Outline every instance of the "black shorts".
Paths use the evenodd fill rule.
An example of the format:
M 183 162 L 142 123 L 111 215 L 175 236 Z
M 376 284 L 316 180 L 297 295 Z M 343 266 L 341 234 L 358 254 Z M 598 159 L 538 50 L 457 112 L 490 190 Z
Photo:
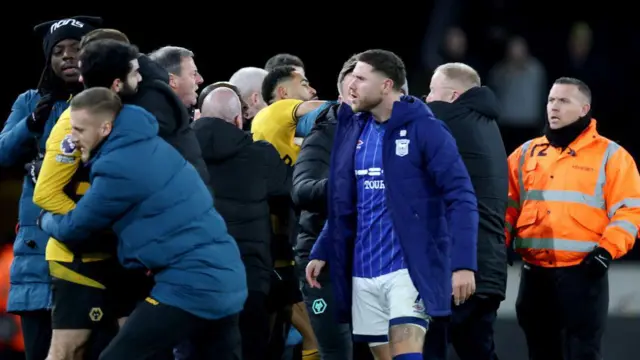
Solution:
M 50 261 L 50 269 L 52 276 L 52 296 L 53 300 L 52 319 L 52 329 L 92 329 L 104 326 L 110 326 L 119 318 L 127 316 L 131 313 L 139 301 L 143 300 L 148 295 L 152 285 L 152 280 L 143 273 L 138 271 L 124 270 L 115 258 L 100 261 L 86 262 L 76 261 L 69 263 Z
M 296 274 L 296 269 L 294 265 L 285 267 L 275 268 L 272 273 L 270 290 L 267 301 L 267 307 L 270 313 L 276 312 L 283 308 L 303 301 L 303 299 L 298 278 Z

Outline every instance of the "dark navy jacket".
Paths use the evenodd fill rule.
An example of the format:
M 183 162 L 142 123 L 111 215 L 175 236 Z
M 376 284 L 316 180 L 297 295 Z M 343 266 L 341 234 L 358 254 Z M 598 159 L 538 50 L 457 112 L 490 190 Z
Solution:
M 90 233 L 112 226 L 119 239 L 118 256 L 124 267 L 150 269 L 155 275 L 156 284 L 150 296 L 161 303 L 180 308 L 204 319 L 217 319 L 240 312 L 247 296 L 246 274 L 236 242 L 228 233 L 224 220 L 213 207 L 213 200 L 198 172 L 170 145 L 158 136 L 158 124 L 154 116 L 138 106 L 125 105 L 116 119 L 111 133 L 90 161 L 91 171 L 91 187 L 77 205 L 76 209 L 65 215 L 45 215 L 40 223 L 43 230 L 66 244 L 91 239 Z
M 478 217 L 476 197 L 467 171 L 462 161 L 454 140 L 445 124 L 435 118 L 426 104 L 414 97 L 405 96 L 395 104 L 387 126 L 383 143 L 383 162 L 387 203 L 393 221 L 394 231 L 398 234 L 412 280 L 424 302 L 426 312 L 431 316 L 445 316 L 450 314 L 452 297 L 452 271 L 461 269 L 476 270 L 476 252 Z M 357 219 L 354 156 L 356 144 L 367 121 L 374 121 L 369 114 L 353 114 L 349 106 L 344 104 L 339 108 L 337 129 L 333 147 L 329 180 L 329 217 L 325 228 L 309 258 L 328 260 L 339 320 L 345 322 L 350 322 L 352 291 L 352 266 Z

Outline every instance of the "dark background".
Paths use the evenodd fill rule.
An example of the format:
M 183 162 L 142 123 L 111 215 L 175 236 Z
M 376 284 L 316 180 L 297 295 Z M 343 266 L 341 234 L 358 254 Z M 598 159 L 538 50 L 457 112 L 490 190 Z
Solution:
M 238 69 L 245 66 L 263 67 L 267 59 L 276 53 L 287 52 L 300 56 L 305 63 L 308 78 L 323 100 L 337 97 L 336 79 L 343 62 L 352 54 L 371 48 L 382 48 L 394 51 L 405 60 L 411 93 L 417 96 L 426 94 L 433 66 L 428 60 L 428 53 L 439 53 L 446 28 L 458 25 L 467 35 L 469 57 L 484 79 L 489 69 L 503 57 L 506 38 L 512 35 L 521 35 L 528 41 L 530 51 L 546 68 L 548 85 L 557 77 L 565 75 L 564 68 L 569 30 L 576 21 L 586 21 L 593 31 L 595 56 L 600 60 L 586 73 L 602 80 L 590 84 L 594 93 L 593 110 L 602 134 L 620 143 L 638 160 L 640 145 L 637 140 L 636 88 L 639 80 L 640 28 L 633 17 L 632 2 L 626 10 L 616 1 L 590 3 L 583 1 L 436 0 L 432 1 L 365 3 L 345 7 L 346 3 L 263 3 L 178 2 L 145 4 L 141 2 L 45 3 L 6 3 L 4 20 L 0 24 L 3 37 L 4 54 L 3 89 L 0 106 L 6 116 L 17 95 L 37 84 L 44 63 L 41 42 L 32 32 L 32 27 L 40 22 L 77 15 L 95 15 L 104 17 L 104 26 L 121 30 L 145 53 L 166 45 L 184 46 L 195 52 L 197 65 L 207 84 L 227 79 Z M 12 241 L 23 170 L 1 168 L 0 173 L 0 239 Z M 500 348 L 518 346 L 520 356 L 524 352 L 521 336 L 513 323 L 505 319 L 499 327 L 504 334 Z M 527 139 L 537 135 L 535 130 L 503 130 L 506 149 L 510 152 Z M 621 335 L 630 334 L 626 327 L 615 325 L 609 330 Z M 628 257 L 640 261 L 637 245 L 635 254 Z M 618 350 L 633 343 L 612 345 Z M 637 329 L 640 322 L 636 316 L 632 321 Z M 609 335 L 607 339 L 621 339 L 626 337 Z M 630 287 L 640 288 L 639 281 Z M 624 359 L 618 354 L 612 358 Z

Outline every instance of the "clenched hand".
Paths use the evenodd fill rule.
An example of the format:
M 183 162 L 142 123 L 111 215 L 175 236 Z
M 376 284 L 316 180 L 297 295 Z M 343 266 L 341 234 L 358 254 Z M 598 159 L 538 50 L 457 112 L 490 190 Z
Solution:
M 472 295 L 473 295 L 476 289 L 475 279 L 475 275 L 473 271 L 467 270 L 460 270 L 453 272 L 452 282 L 454 302 L 456 306 L 457 306 L 463 303 Z

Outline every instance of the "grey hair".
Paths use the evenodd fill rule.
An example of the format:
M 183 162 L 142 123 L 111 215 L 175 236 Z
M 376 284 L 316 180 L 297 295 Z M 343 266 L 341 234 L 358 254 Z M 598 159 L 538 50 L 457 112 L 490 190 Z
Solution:
M 193 58 L 194 54 L 192 51 L 182 47 L 172 46 L 166 46 L 156 50 L 149 54 L 150 59 L 154 61 L 164 68 L 168 73 L 180 76 L 182 71 L 181 65 L 183 58 Z
M 236 71 L 229 80 L 229 82 L 237 87 L 243 99 L 246 99 L 254 93 L 261 93 L 262 85 L 264 79 L 268 73 L 266 70 L 255 67 L 245 67 Z

